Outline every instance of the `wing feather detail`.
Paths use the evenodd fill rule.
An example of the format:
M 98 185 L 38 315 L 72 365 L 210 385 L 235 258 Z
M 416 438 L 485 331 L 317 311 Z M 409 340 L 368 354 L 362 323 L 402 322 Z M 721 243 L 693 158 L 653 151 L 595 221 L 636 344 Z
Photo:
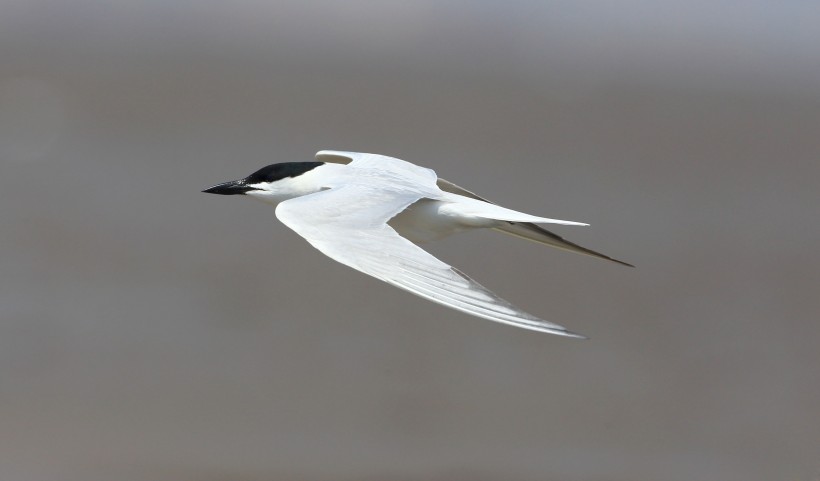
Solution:
M 384 185 L 382 189 L 374 189 L 373 183 L 368 183 L 366 188 L 353 183 L 282 202 L 277 208 L 276 215 L 286 225 L 327 256 L 343 264 L 428 300 L 471 315 L 532 330 L 572 337 L 584 337 L 566 330 L 559 325 L 542 320 L 516 307 L 398 234 L 386 221 L 423 196 L 422 191 L 410 192 L 403 188 L 397 190 L 395 185 Z M 330 216 L 326 214 L 327 206 L 336 206 Z

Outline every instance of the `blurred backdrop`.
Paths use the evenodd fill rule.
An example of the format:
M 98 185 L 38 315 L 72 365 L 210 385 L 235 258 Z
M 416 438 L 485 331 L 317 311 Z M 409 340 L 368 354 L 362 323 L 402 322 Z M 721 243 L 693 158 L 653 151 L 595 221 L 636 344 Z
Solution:
M 658 1 L 368 2 L 235 1 L 130 2 L 5 0 L 0 5 L 0 478 L 13 481 L 584 480 L 815 480 L 820 473 L 820 256 L 820 192 L 820 8 L 816 2 Z M 335 264 L 275 220 L 273 210 L 259 202 L 205 195 L 199 190 L 274 162 L 310 160 L 322 148 L 390 154 L 436 170 L 440 175 L 512 208 L 539 215 L 590 222 L 589 228 L 557 227 L 559 234 L 639 266 L 631 269 L 487 232 L 455 237 L 428 246 L 432 252 L 533 313 L 592 337 L 583 342 L 511 328 L 446 310 Z

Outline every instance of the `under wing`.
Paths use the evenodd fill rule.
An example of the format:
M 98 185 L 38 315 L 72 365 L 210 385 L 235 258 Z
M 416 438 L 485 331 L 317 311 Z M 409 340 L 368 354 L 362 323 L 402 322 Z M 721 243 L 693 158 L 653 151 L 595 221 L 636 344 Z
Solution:
M 277 206 L 276 215 L 285 224 L 330 258 L 364 273 L 436 303 L 479 317 L 527 329 L 572 337 L 583 337 L 560 326 L 540 319 L 514 306 L 452 267 L 441 261 L 400 235 L 387 224 L 388 220 L 421 197 L 418 193 L 388 189 L 380 190 L 351 184 L 282 202 Z M 334 209 L 328 214 L 328 206 L 346 206 L 357 205 L 356 209 Z
M 494 230 L 564 250 L 607 260 L 630 267 L 634 267 L 633 265 L 579 245 L 567 240 L 560 236 L 532 222 L 508 222 L 508 224 Z M 362 156 L 368 156 L 373 154 L 324 150 L 316 153 L 316 159 L 325 162 L 348 164 Z M 472 192 L 442 178 L 437 178 L 437 186 L 442 190 L 449 193 L 455 194 L 493 204 L 494 203 Z

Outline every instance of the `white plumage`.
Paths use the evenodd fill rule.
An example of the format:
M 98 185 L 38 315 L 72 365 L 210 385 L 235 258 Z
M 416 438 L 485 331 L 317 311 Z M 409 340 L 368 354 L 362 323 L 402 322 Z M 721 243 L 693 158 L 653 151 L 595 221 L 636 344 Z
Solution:
M 490 228 L 565 249 L 621 262 L 569 242 L 539 227 L 534 223 L 552 223 L 568 225 L 587 225 L 581 223 L 534 216 L 501 207 L 436 176 L 434 171 L 402 160 L 380 155 L 348 152 L 322 151 L 315 156 L 320 163 L 273 164 L 243 179 L 217 185 L 204 192 L 222 194 L 245 194 L 276 205 L 276 215 L 285 224 L 330 258 L 383 281 L 439 304 L 479 317 L 528 329 L 573 337 L 583 337 L 519 309 L 452 267 L 431 255 L 414 243 L 437 239 L 457 232 L 478 228 Z

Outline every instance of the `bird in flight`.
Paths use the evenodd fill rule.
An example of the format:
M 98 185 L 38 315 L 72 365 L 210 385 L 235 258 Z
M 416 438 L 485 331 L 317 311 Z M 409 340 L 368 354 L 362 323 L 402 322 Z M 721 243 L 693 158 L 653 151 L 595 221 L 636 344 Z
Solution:
M 504 300 L 463 273 L 438 259 L 416 245 L 460 232 L 480 228 L 488 228 L 561 249 L 600 258 L 631 267 L 629 264 L 570 242 L 537 224 L 588 225 L 583 223 L 539 217 L 504 208 L 437 176 L 434 171 L 396 158 L 374 154 L 336 151 L 319 151 L 314 162 L 291 162 L 268 165 L 244 178 L 215 185 L 202 192 L 224 195 L 245 195 L 276 206 L 277 218 L 327 256 L 345 265 L 431 301 L 471 315 L 531 330 L 578 338 L 585 337 L 526 312 Z

